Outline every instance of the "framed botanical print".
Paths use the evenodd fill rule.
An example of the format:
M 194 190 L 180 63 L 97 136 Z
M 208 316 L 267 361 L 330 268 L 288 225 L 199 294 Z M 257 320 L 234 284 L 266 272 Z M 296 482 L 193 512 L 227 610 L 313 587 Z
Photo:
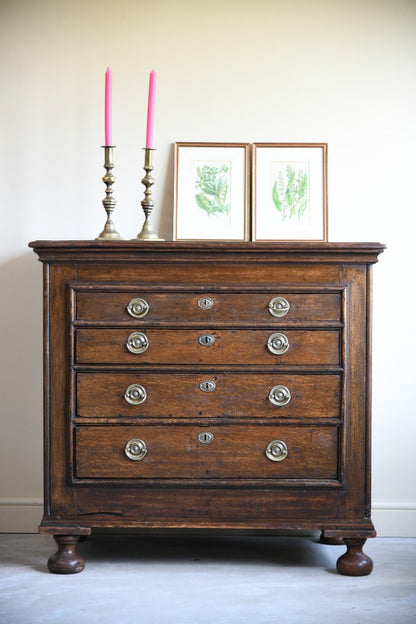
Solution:
M 252 220 L 253 240 L 261 241 L 274 240 L 307 240 L 326 241 L 328 236 L 327 211 L 327 143 L 254 143 L 253 148 L 253 188 L 252 199 L 253 211 Z
M 249 161 L 250 145 L 246 143 L 200 143 L 178 142 L 175 146 L 174 234 L 174 240 L 221 240 L 246 241 L 249 237 Z

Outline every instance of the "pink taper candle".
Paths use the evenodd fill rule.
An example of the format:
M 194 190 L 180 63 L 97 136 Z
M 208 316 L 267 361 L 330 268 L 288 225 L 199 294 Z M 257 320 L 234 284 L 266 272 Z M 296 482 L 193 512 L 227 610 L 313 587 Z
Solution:
M 105 146 L 112 146 L 112 73 L 110 67 L 108 67 L 106 72 L 105 79 Z
M 156 73 L 153 69 L 150 74 L 149 83 L 148 106 L 147 119 L 146 146 L 146 148 L 153 148 L 153 140 L 154 118 L 155 97 L 156 81 Z

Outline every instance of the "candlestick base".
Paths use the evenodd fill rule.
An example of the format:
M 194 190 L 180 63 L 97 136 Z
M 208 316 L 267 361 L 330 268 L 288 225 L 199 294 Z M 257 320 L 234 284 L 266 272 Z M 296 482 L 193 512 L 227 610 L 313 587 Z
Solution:
M 137 235 L 136 240 L 150 240 L 154 241 L 158 240 L 162 241 L 165 240 L 161 238 L 154 232 L 150 222 L 150 215 L 153 209 L 154 205 L 151 194 L 152 194 L 151 188 L 155 182 L 150 172 L 153 170 L 152 157 L 154 149 L 152 148 L 144 148 L 145 156 L 144 168 L 146 173 L 141 182 L 145 185 L 144 199 L 140 202 L 145 216 L 145 220 L 141 232 Z
M 141 231 L 137 236 L 136 239 L 139 240 L 153 240 L 153 241 L 157 240 L 162 241 L 166 239 L 164 239 L 159 237 L 153 230 L 151 225 L 146 218 Z
M 104 168 L 106 169 L 106 173 L 103 178 L 103 181 L 106 185 L 106 196 L 102 201 L 105 210 L 107 215 L 107 219 L 103 230 L 95 240 L 119 240 L 122 238 L 116 229 L 111 217 L 116 205 L 116 200 L 113 196 L 112 186 L 116 179 L 111 170 L 114 168 L 113 159 L 113 146 L 104 146 L 105 153 Z

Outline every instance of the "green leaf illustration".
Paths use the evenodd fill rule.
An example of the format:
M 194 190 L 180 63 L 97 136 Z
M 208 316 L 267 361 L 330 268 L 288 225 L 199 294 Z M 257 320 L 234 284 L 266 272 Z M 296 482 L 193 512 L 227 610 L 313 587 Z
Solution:
M 277 211 L 280 212 L 282 220 L 291 219 L 297 216 L 299 221 L 307 210 L 309 203 L 309 181 L 308 174 L 300 168 L 297 172 L 288 162 L 285 171 L 280 170 L 272 187 L 272 201 Z
M 223 201 L 225 201 L 228 190 L 228 185 L 226 180 L 224 177 L 220 177 L 217 183 L 216 192 L 217 190 L 217 196 Z
M 206 211 L 208 215 L 214 215 L 224 213 L 228 214 L 230 210 L 230 205 L 226 203 L 227 197 L 229 190 L 229 185 L 227 179 L 229 168 L 227 165 L 222 165 L 220 168 L 206 164 L 205 165 L 196 167 L 197 177 L 195 185 L 199 192 L 195 197 L 198 207 Z
M 216 189 L 211 187 L 204 184 L 200 185 L 201 192 L 211 195 L 216 195 L 217 193 Z
M 199 193 L 199 194 L 195 196 L 196 201 L 199 207 L 208 212 L 209 214 L 211 211 L 211 203 L 209 199 L 203 193 Z
M 272 193 L 272 199 L 275 206 L 278 211 L 281 212 L 282 210 L 282 203 L 280 199 L 277 185 L 277 181 L 276 181 L 273 186 Z

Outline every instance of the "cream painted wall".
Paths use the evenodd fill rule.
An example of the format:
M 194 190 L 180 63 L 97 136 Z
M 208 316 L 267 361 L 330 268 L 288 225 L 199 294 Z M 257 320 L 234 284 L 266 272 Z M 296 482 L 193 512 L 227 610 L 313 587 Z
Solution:
M 224 141 L 327 142 L 329 146 L 329 236 L 331 241 L 382 241 L 389 247 L 374 271 L 373 472 L 374 519 L 380 535 L 416 535 L 416 455 L 414 445 L 416 431 L 414 377 L 415 332 L 411 328 L 416 300 L 411 277 L 415 216 L 415 120 L 416 2 L 409 0 L 256 0 L 209 0 L 117 0 L 4 0 L 0 1 L 1 117 L 1 235 L 0 256 L 2 336 L 1 347 L 0 531 L 35 531 L 41 515 L 42 479 L 42 419 L 41 266 L 26 246 L 29 240 L 95 238 L 103 224 L 103 96 L 105 66 L 112 66 L 114 85 L 114 141 L 116 145 L 116 225 L 125 238 L 134 237 L 141 227 L 142 147 L 144 143 L 148 72 L 154 67 L 158 73 L 155 139 L 156 147 L 155 223 L 164 237 L 171 237 L 173 194 L 173 142 L 178 141 Z

